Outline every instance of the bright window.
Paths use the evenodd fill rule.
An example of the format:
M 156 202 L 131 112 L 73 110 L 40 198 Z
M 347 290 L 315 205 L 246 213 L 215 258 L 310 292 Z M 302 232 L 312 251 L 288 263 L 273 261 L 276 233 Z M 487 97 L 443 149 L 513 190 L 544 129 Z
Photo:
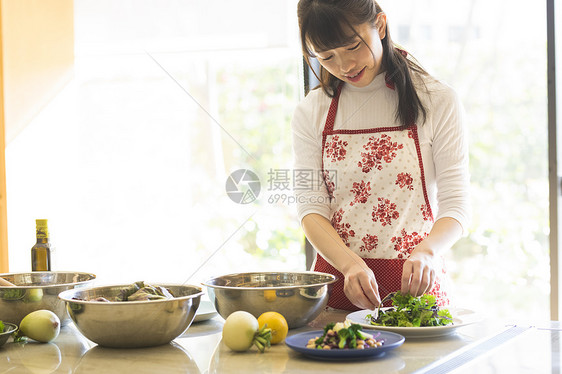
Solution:
M 453 86 L 459 94 L 466 110 L 466 121 L 470 135 L 470 167 L 472 187 L 473 220 L 469 235 L 455 245 L 449 256 L 449 273 L 455 282 L 457 298 L 464 306 L 482 310 L 494 317 L 549 319 L 549 256 L 547 120 L 546 41 L 546 3 L 517 1 L 507 3 L 495 0 L 483 2 L 469 0 L 417 2 L 413 0 L 391 1 L 381 1 L 381 6 L 386 10 L 391 27 L 401 32 L 401 25 L 409 25 L 408 33 L 399 33 L 401 42 L 433 74 Z
M 285 198 L 292 194 L 284 185 L 292 182 L 290 121 L 295 106 L 302 97 L 302 65 L 297 37 L 294 1 L 214 1 L 208 2 L 174 1 L 156 3 L 149 1 L 75 1 L 76 57 L 75 79 L 7 148 L 8 165 L 10 265 L 12 271 L 30 271 L 29 251 L 34 241 L 34 218 L 48 218 L 54 246 L 53 270 L 74 270 L 94 272 L 101 283 L 144 280 L 197 283 L 212 275 L 241 271 L 305 270 L 303 238 L 293 207 Z M 248 204 L 237 204 L 226 193 L 227 176 L 239 169 L 247 169 L 259 176 L 261 189 L 258 199 Z

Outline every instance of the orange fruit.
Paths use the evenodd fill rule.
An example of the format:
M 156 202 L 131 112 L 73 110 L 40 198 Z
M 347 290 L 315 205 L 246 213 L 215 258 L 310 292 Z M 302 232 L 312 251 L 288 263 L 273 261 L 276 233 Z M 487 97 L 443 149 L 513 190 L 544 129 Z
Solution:
M 269 311 L 262 314 L 258 317 L 258 322 L 260 329 L 265 325 L 272 330 L 272 334 L 271 343 L 272 345 L 280 343 L 284 341 L 288 333 L 289 328 L 286 320 L 282 314 L 273 311 Z

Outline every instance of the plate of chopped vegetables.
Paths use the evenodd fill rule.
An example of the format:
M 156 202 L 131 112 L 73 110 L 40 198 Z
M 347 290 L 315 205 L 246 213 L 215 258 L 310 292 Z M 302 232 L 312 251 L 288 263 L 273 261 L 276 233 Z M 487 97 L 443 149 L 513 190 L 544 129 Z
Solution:
M 383 331 L 391 331 L 409 338 L 418 337 L 422 338 L 443 336 L 451 334 L 459 328 L 478 321 L 476 314 L 472 310 L 457 308 L 441 308 L 436 305 L 436 301 L 434 295 L 424 295 L 420 297 L 414 297 L 410 295 L 402 295 L 398 292 L 392 299 L 392 306 L 375 310 L 360 310 L 347 315 L 347 319 L 364 327 L 372 328 Z
M 325 360 L 345 360 L 378 357 L 383 355 L 387 352 L 396 348 L 403 344 L 405 340 L 404 336 L 396 333 L 385 331 L 375 331 L 365 332 L 359 324 L 355 324 L 346 320 L 345 322 L 331 323 L 327 324 L 323 330 L 311 331 L 297 334 L 287 337 L 285 341 L 287 346 L 296 351 L 313 358 Z

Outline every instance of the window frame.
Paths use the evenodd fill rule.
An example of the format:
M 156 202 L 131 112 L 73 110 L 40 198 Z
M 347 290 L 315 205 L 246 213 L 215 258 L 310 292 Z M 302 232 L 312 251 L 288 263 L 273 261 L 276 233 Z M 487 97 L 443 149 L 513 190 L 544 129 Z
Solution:
M 560 41 L 556 41 L 556 23 L 560 18 L 556 11 L 554 0 L 547 0 L 547 85 L 548 93 L 547 97 L 548 109 L 548 148 L 549 176 L 549 207 L 550 229 L 549 237 L 550 249 L 550 320 L 560 320 L 560 277 L 559 234 L 562 228 L 562 222 L 559 218 L 559 213 L 562 208 L 561 190 L 562 174 L 559 169 L 562 165 L 560 161 L 562 159 L 561 134 L 558 130 L 560 125 L 558 119 L 557 113 L 562 104 L 557 102 L 557 87 L 562 82 L 557 82 L 556 69 L 556 55 L 560 47 Z

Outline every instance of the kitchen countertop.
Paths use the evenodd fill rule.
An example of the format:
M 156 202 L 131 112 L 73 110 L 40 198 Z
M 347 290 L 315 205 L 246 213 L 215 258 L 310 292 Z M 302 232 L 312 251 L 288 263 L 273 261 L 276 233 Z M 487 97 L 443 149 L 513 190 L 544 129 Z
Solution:
M 380 357 L 359 361 L 322 361 L 308 358 L 290 349 L 284 344 L 274 345 L 261 355 L 254 346 L 249 352 L 236 353 L 229 350 L 221 341 L 221 333 L 224 320 L 219 315 L 208 320 L 195 323 L 180 337 L 165 346 L 140 349 L 114 349 L 100 347 L 83 337 L 71 323 L 63 328 L 58 338 L 47 345 L 30 341 L 25 344 L 9 342 L 0 348 L 0 374 L 9 373 L 140 373 L 311 373 L 369 372 L 392 373 L 421 373 L 480 372 L 545 373 L 560 372 L 560 334 L 562 327 L 558 321 L 532 325 L 503 323 L 486 319 L 476 323 L 458 328 L 455 333 L 444 337 L 411 339 L 407 338 L 404 344 Z M 328 309 L 306 327 L 290 330 L 289 335 L 311 330 L 320 330 L 328 322 L 343 321 L 347 313 Z

